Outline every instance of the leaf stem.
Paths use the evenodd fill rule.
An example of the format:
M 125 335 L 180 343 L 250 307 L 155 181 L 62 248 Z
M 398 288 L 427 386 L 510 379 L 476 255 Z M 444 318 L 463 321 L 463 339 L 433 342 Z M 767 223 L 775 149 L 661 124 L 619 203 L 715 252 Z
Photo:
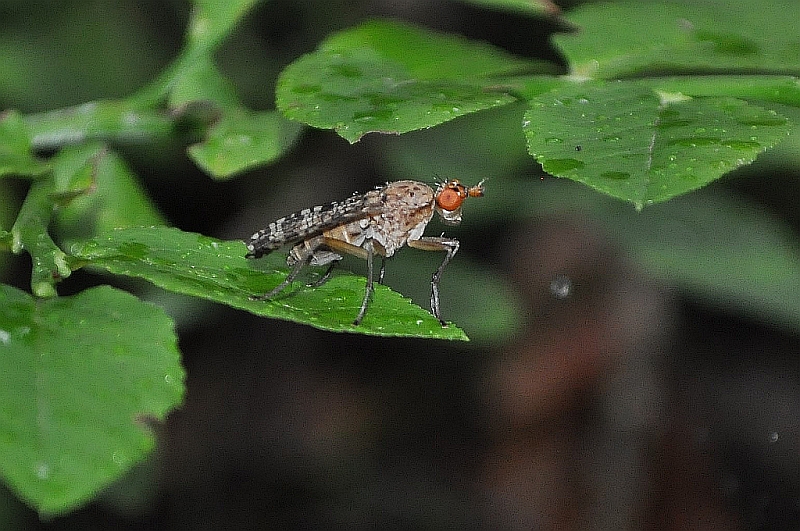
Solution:
M 66 255 L 54 242 L 47 231 L 52 216 L 54 205 L 52 194 L 54 188 L 52 176 L 47 178 L 34 181 L 16 219 L 11 231 L 12 238 L 11 251 L 16 254 L 26 251 L 31 255 L 33 266 L 31 282 L 31 290 L 37 297 L 51 297 L 56 295 L 55 284 L 72 273 L 66 261 Z
M 162 111 L 150 109 L 137 108 L 129 102 L 123 101 L 95 101 L 68 108 L 25 116 L 25 122 L 30 132 L 32 148 L 36 150 L 44 150 L 57 149 L 66 145 L 82 143 L 91 140 L 100 140 L 130 143 L 152 142 L 165 139 L 175 134 L 175 118 Z

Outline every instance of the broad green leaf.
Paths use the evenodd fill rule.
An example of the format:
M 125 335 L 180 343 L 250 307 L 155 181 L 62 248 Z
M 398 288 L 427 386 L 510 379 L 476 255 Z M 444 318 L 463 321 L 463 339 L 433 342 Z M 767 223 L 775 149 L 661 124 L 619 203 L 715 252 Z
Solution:
M 531 99 L 531 108 L 525 115 L 525 131 L 529 151 L 549 173 L 581 182 L 609 195 L 631 202 L 639 209 L 648 204 L 659 202 L 701 187 L 739 166 L 752 162 L 757 155 L 786 137 L 790 130 L 788 120 L 775 112 L 732 98 L 691 98 L 679 95 L 657 94 L 645 84 L 628 82 L 577 84 Z
M 240 241 L 222 241 L 196 234 L 163 227 L 119 229 L 81 244 L 71 246 L 71 255 L 87 264 L 117 274 L 143 278 L 167 290 L 219 302 L 261 316 L 289 320 L 326 330 L 384 336 L 400 336 L 466 340 L 465 333 L 453 325 L 444 329 L 431 314 L 384 286 L 377 285 L 364 321 L 357 327 L 351 324 L 358 312 L 364 293 L 364 277 L 340 273 L 320 287 L 312 288 L 305 285 L 309 277 L 295 283 L 282 294 L 269 301 L 250 300 L 249 296 L 266 293 L 282 281 L 288 272 L 284 254 L 277 252 L 259 260 L 245 260 L 246 248 Z
M 61 241 L 70 241 L 89 238 L 99 233 L 122 227 L 157 225 L 164 224 L 164 220 L 134 174 L 130 170 L 123 159 L 103 145 L 90 143 L 63 148 L 51 161 L 56 179 L 56 191 L 60 205 L 54 215 L 55 229 Z
M 35 158 L 32 153 L 29 132 L 20 114 L 15 111 L 0 112 L 0 177 L 8 175 L 35 176 L 45 172 L 50 168 L 47 164 Z
M 582 28 L 579 32 L 556 36 L 555 41 L 566 56 L 573 74 L 589 77 L 610 79 L 650 72 L 680 73 L 684 72 L 729 73 L 737 71 L 744 73 L 800 74 L 800 34 L 797 30 L 797 22 L 800 18 L 800 3 L 795 0 L 769 0 L 745 2 L 738 0 L 723 0 L 652 2 L 629 0 L 586 4 L 567 14 L 568 19 Z
M 252 113 L 241 110 L 228 109 L 225 114 L 208 132 L 204 141 L 193 145 L 188 148 L 189 155 L 198 166 L 215 178 L 225 179 L 254 167 L 271 162 L 279 157 L 294 144 L 302 129 L 302 125 L 287 120 L 275 111 Z
M 9 286 L 0 285 L 0 473 L 11 488 L 24 500 L 45 516 L 66 512 L 86 502 L 105 486 L 117 479 L 152 450 L 155 442 L 148 426 L 152 420 L 161 420 L 182 401 L 184 373 L 179 361 L 176 336 L 170 319 L 162 310 L 127 293 L 105 286 L 88 289 L 74 296 L 40 300 Z
M 368 132 L 401 133 L 430 127 L 469 113 L 510 103 L 515 99 L 500 89 L 501 76 L 530 71 L 538 68 L 535 63 L 517 58 L 487 44 L 472 42 L 460 37 L 441 34 L 397 22 L 387 21 L 373 21 L 333 35 L 320 45 L 316 51 L 302 57 L 287 67 L 279 78 L 276 90 L 276 105 L 287 117 L 316 127 L 334 129 L 347 140 L 355 142 Z

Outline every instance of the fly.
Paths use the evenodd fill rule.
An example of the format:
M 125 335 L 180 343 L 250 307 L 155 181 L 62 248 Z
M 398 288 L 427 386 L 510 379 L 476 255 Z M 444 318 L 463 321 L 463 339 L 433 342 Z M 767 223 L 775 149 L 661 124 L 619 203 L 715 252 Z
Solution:
M 358 325 L 365 316 L 373 290 L 373 262 L 376 255 L 382 259 L 378 280 L 382 284 L 385 271 L 385 261 L 404 245 L 422 250 L 446 252 L 445 258 L 433 275 L 431 282 L 431 311 L 444 327 L 446 323 L 441 316 L 439 300 L 439 283 L 442 272 L 459 249 L 459 241 L 453 238 L 422 236 L 435 211 L 446 225 L 458 225 L 462 218 L 462 204 L 467 197 L 480 197 L 484 195 L 483 181 L 472 187 L 466 187 L 456 179 L 438 183 L 436 190 L 424 183 L 410 180 L 392 182 L 363 194 L 356 194 L 345 200 L 303 210 L 277 220 L 251 236 L 247 246 L 247 258 L 258 258 L 287 244 L 294 244 L 287 258 L 287 264 L 292 270 L 281 283 L 266 294 L 250 297 L 257 300 L 267 300 L 279 294 L 294 280 L 306 265 L 329 266 L 326 272 L 313 286 L 319 286 L 329 279 L 333 267 L 346 253 L 366 260 L 368 273 L 364 298 L 353 324 Z

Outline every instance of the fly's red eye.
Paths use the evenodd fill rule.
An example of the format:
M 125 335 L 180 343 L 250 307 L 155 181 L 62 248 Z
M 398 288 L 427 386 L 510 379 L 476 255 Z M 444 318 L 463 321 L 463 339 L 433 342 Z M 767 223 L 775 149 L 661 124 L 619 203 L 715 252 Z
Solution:
M 448 185 L 449 186 L 445 188 L 436 196 L 436 204 L 445 211 L 452 211 L 458 209 L 463 202 L 466 196 L 463 187 L 464 186 L 456 185 L 452 187 Z

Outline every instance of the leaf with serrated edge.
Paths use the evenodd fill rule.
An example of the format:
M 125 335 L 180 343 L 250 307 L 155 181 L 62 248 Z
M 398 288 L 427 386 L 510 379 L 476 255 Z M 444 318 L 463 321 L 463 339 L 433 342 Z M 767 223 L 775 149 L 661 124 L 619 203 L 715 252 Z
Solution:
M 250 300 L 250 296 L 266 293 L 286 277 L 285 254 L 277 252 L 258 260 L 245 259 L 246 249 L 243 242 L 217 240 L 206 236 L 163 227 L 124 229 L 113 231 L 82 244 L 72 245 L 71 252 L 75 258 L 117 274 L 143 278 L 166 290 L 199 297 L 229 305 L 261 316 L 288 320 L 331 331 L 359 333 L 374 335 L 466 340 L 465 332 L 452 325 L 444 328 L 431 314 L 385 286 L 377 285 L 366 316 L 360 325 L 354 326 L 352 322 L 358 312 L 364 293 L 364 277 L 350 274 L 336 274 L 324 285 L 314 288 L 307 287 L 301 280 L 270 301 Z M 427 283 L 431 272 L 419 272 Z
M 639 209 L 648 204 L 663 201 L 705 185 L 737 167 L 753 161 L 757 155 L 786 137 L 791 129 L 788 120 L 774 112 L 734 98 L 692 98 L 676 94 L 657 93 L 644 83 L 626 82 L 579 84 L 533 98 L 524 122 L 528 149 L 548 173 L 581 182 L 609 195 L 632 202 Z
M 461 37 L 441 34 L 393 21 L 372 21 L 330 36 L 314 53 L 305 55 L 287 67 L 280 75 L 276 89 L 276 105 L 288 118 L 306 123 L 315 127 L 334 129 L 352 143 L 368 132 L 401 133 L 431 127 L 463 115 L 513 102 L 515 98 L 497 88 L 502 76 L 539 69 L 537 63 L 520 59 L 487 44 L 469 41 Z

